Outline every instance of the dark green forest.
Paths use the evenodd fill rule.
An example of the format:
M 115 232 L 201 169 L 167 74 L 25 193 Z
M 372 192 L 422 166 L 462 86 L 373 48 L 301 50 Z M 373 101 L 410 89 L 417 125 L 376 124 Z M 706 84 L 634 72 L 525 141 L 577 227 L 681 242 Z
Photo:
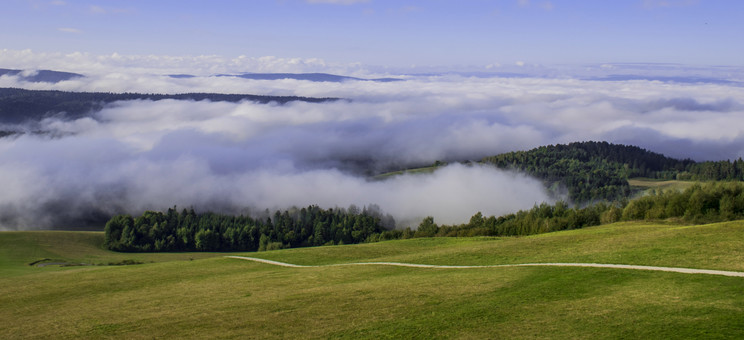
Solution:
M 224 215 L 212 213 L 196 214 L 193 209 L 179 212 L 174 207 L 165 213 L 148 211 L 137 218 L 122 214 L 111 219 L 105 226 L 106 245 L 109 249 L 121 251 L 252 251 L 333 244 L 345 244 L 417 237 L 500 236 L 517 236 L 580 228 L 619 221 L 658 220 L 671 219 L 688 223 L 704 223 L 740 219 L 744 218 L 744 161 L 695 162 L 691 160 L 677 160 L 633 146 L 617 145 L 604 142 L 582 142 L 565 145 L 546 146 L 527 151 L 513 152 L 483 159 L 484 163 L 526 172 L 541 179 L 554 188 L 566 187 L 575 205 L 560 201 L 553 205 L 543 203 L 530 209 L 502 216 L 483 216 L 479 211 L 466 224 L 438 226 L 432 217 L 423 218 L 417 229 L 396 229 L 391 216 L 385 215 L 374 205 L 361 210 L 353 206 L 348 209 L 322 209 L 316 206 L 265 214 L 263 218 Z M 652 191 L 634 199 L 629 199 L 632 192 L 627 180 L 632 177 L 710 181 L 693 185 L 685 190 Z
M 689 159 L 681 160 L 675 159 L 634 146 L 589 141 L 538 147 L 532 150 L 511 152 L 484 158 L 483 163 L 492 164 L 500 168 L 520 171 L 542 180 L 553 193 L 560 194 L 562 190 L 567 190 L 568 198 L 573 202 L 578 203 L 620 200 L 631 196 L 632 192 L 627 180 L 634 177 L 643 177 L 655 179 L 666 179 L 706 181 L 711 180 L 719 181 L 744 180 L 744 162 L 741 158 L 734 161 L 698 162 Z
M 383 223 L 394 224 L 390 216 L 383 216 L 375 206 L 364 207 L 361 211 L 353 205 L 347 209 L 322 209 L 316 206 L 310 206 L 306 208 L 277 211 L 272 215 L 265 218 L 255 218 L 212 213 L 211 212 L 198 214 L 192 209 L 184 209 L 179 213 L 175 207 L 163 212 L 147 211 L 140 216 L 135 218 L 129 215 L 117 215 L 105 224 L 105 245 L 108 249 L 127 252 L 192 251 L 259 251 L 286 248 L 341 244 L 349 244 L 363 242 L 385 230 Z
M 543 203 L 530 209 L 498 217 L 494 216 L 485 217 L 479 212 L 472 216 L 467 224 L 438 226 L 432 217 L 425 218 L 415 231 L 410 229 L 386 231 L 379 235 L 379 240 L 418 237 L 460 237 L 483 236 L 523 236 L 563 230 L 574 229 L 622 221 L 656 221 L 670 219 L 680 222 L 696 224 L 744 219 L 744 183 L 736 182 L 712 182 L 703 184 L 696 184 L 683 191 L 655 191 L 634 200 L 611 203 L 603 202 L 585 207 L 570 207 L 564 202 L 559 202 L 553 205 Z
M 241 94 L 198 93 L 170 94 L 117 93 L 95 92 L 74 92 L 43 90 L 29 90 L 14 88 L 0 88 L 0 123 L 11 124 L 18 124 L 30 121 L 38 121 L 44 118 L 62 114 L 64 118 L 71 119 L 82 118 L 102 109 L 105 105 L 116 101 L 137 100 L 150 100 L 155 101 L 168 99 L 200 101 L 202 100 L 230 102 L 250 101 L 264 104 L 274 102 L 280 104 L 285 104 L 292 101 L 299 101 L 315 103 L 338 100 L 338 98 L 316 98 L 292 96 L 272 96 Z
M 611 203 L 602 202 L 585 207 L 571 207 L 563 201 L 552 205 L 543 203 L 530 209 L 502 216 L 484 216 L 479 212 L 472 216 L 467 224 L 438 226 L 432 217 L 423 218 L 417 229 L 386 229 L 381 221 L 391 217 L 382 215 L 379 209 L 322 209 L 316 206 L 279 212 L 266 219 L 208 213 L 198 214 L 192 209 L 179 212 L 173 207 L 165 213 L 148 211 L 136 218 L 126 215 L 115 216 L 105 226 L 105 244 L 108 249 L 129 252 L 170 251 L 259 251 L 285 248 L 340 244 L 348 244 L 420 237 L 523 236 L 564 230 L 575 229 L 622 221 L 653 221 L 669 219 L 694 224 L 744 219 L 744 182 L 713 182 L 704 184 L 696 184 L 683 191 L 671 191 L 652 192 L 635 200 Z

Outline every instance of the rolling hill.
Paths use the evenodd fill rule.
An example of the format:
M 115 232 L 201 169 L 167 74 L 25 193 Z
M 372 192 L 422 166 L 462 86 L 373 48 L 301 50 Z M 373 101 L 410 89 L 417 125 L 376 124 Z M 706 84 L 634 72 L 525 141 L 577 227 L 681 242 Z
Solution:
M 0 68 L 0 76 L 8 75 L 9 76 L 18 76 L 20 80 L 30 82 L 38 82 L 57 83 L 63 81 L 84 77 L 84 75 L 76 73 L 47 70 L 41 70 L 31 71 L 26 73 L 22 70 Z
M 0 232 L 0 319 L 14 321 L 0 324 L 0 338 L 54 337 L 59 338 L 221 337 L 228 338 L 527 338 L 740 338 L 744 333 L 740 320 L 744 313 L 744 278 L 625 269 L 572 267 L 416 268 L 375 265 L 290 268 L 224 257 L 232 253 L 125 254 L 101 250 L 102 234 L 73 232 Z M 613 263 L 744 271 L 744 221 L 694 226 L 651 223 L 624 223 L 525 237 L 478 238 L 424 238 L 357 245 L 320 247 L 238 254 L 303 265 L 341 264 L 355 262 L 398 262 L 446 265 L 482 265 L 561 262 Z M 55 266 L 38 267 L 27 265 L 44 258 L 84 263 L 132 260 L 143 264 L 63 267 Z

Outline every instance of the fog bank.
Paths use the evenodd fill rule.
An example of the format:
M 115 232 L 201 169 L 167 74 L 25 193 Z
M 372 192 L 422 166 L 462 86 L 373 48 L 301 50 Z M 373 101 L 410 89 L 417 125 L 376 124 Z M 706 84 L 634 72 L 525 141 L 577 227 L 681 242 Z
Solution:
M 102 217 L 121 212 L 138 214 L 147 209 L 160 210 L 175 206 L 235 213 L 315 204 L 325 207 L 376 204 L 400 222 L 416 224 L 416 220 L 430 215 L 439 223 L 462 223 L 479 210 L 487 215 L 500 215 L 550 200 L 539 183 L 524 176 L 479 166 L 452 165 L 430 174 L 398 176 L 385 181 L 371 181 L 370 176 L 389 170 L 428 165 L 437 160 L 457 162 L 550 144 L 597 140 L 636 145 L 674 157 L 701 160 L 735 159 L 744 155 L 744 87 L 726 83 L 681 83 L 647 80 L 596 81 L 567 78 L 489 78 L 452 75 L 402 76 L 407 81 L 386 83 L 356 81 L 325 83 L 294 80 L 251 80 L 227 77 L 173 78 L 136 69 L 131 72 L 97 72 L 96 64 L 89 64 L 87 77 L 52 84 L 26 82 L 14 76 L 0 76 L 0 86 L 34 89 L 160 93 L 211 92 L 346 98 L 337 102 L 273 104 L 140 100 L 113 103 L 83 119 L 71 120 L 54 115 L 29 127 L 0 124 L 5 129 L 23 131 L 40 130 L 43 134 L 12 135 L 0 139 L 0 222 L 5 229 L 67 227 L 99 221 Z

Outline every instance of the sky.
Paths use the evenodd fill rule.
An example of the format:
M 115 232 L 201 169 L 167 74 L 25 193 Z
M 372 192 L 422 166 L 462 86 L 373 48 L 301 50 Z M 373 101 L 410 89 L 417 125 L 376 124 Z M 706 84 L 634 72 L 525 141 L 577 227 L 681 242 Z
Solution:
M 244 1 L 158 0 L 5 0 L 0 15 L 0 48 L 41 52 L 141 55 L 195 56 L 212 55 L 233 58 L 237 56 L 318 59 L 327 63 L 360 64 L 380 67 L 403 68 L 434 66 L 451 67 L 491 67 L 519 64 L 650 63 L 744 66 L 744 45 L 740 42 L 744 33 L 744 2 L 736 0 L 621 0 L 605 1 L 583 0 L 424 0 L 260 0 Z

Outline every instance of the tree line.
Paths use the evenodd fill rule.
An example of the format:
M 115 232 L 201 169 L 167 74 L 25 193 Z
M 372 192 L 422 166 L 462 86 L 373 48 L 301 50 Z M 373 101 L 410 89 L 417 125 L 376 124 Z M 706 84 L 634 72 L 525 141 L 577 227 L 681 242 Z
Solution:
M 542 180 L 551 191 L 557 194 L 566 189 L 570 201 L 581 203 L 601 200 L 612 201 L 628 198 L 633 192 L 627 180 L 634 177 L 644 177 L 657 179 L 678 180 L 719 181 L 744 180 L 744 161 L 740 158 L 734 161 L 698 162 L 688 159 L 678 160 L 634 146 L 589 141 L 538 147 L 532 150 L 511 152 L 484 158 L 482 162 L 502 168 L 522 171 Z
M 390 229 L 394 222 L 389 215 L 383 215 L 375 205 L 360 210 L 352 205 L 349 209 L 323 209 L 316 206 L 279 211 L 265 218 L 256 218 L 209 213 L 197 214 L 191 209 L 179 212 L 174 207 L 165 213 L 148 211 L 136 218 L 126 215 L 115 216 L 105 226 L 105 246 L 112 250 L 129 252 L 174 251 L 259 251 L 285 248 L 369 242 L 424 237 L 522 236 L 580 228 L 622 221 L 657 220 L 671 219 L 688 223 L 706 223 L 744 219 L 744 182 L 719 182 L 693 185 L 683 191 L 655 191 L 634 200 L 609 203 L 603 202 L 583 207 L 571 207 L 561 200 L 555 204 L 542 203 L 530 209 L 502 216 L 484 216 L 479 211 L 466 223 L 455 225 L 438 225 L 431 216 L 424 218 L 416 229 Z
M 576 229 L 621 221 L 658 220 L 672 219 L 683 222 L 698 224 L 744 219 L 744 183 L 736 182 L 712 182 L 714 183 L 695 184 L 683 191 L 668 190 L 664 191 L 653 191 L 646 195 L 633 200 L 610 203 L 602 202 L 584 207 L 570 207 L 564 202 L 560 201 L 553 205 L 543 203 L 530 209 L 498 217 L 494 216 L 485 217 L 479 212 L 472 216 L 467 224 L 438 226 L 432 217 L 425 218 L 414 231 L 410 229 L 385 231 L 378 236 L 378 240 L 420 237 L 459 237 L 482 236 L 523 236 L 570 229 Z
M 184 209 L 179 213 L 176 207 L 168 209 L 165 213 L 153 211 L 147 211 L 135 218 L 126 214 L 114 216 L 105 225 L 105 247 L 111 250 L 129 252 L 194 251 L 258 251 L 287 248 L 339 244 L 349 244 L 367 241 L 385 230 L 384 224 L 395 224 L 391 216 L 385 215 L 374 205 L 360 209 L 352 205 L 348 208 L 323 209 L 313 205 L 306 208 L 277 211 L 271 216 L 267 211 L 264 218 L 254 218 L 247 216 L 235 216 L 210 212 L 198 214 L 192 209 Z
M 396 229 L 392 217 L 383 214 L 377 206 L 324 209 L 314 206 L 264 213 L 262 217 L 234 216 L 211 213 L 196 214 L 193 209 L 178 212 L 175 207 L 164 213 L 149 211 L 136 218 L 126 215 L 115 216 L 105 225 L 106 245 L 109 249 L 121 251 L 255 251 L 284 248 L 367 242 L 417 237 L 498 236 L 526 235 L 592 226 L 620 221 L 673 219 L 690 223 L 714 222 L 744 218 L 744 161 L 695 162 L 691 160 L 677 160 L 633 146 L 617 145 L 604 142 L 583 142 L 564 145 L 546 146 L 527 151 L 514 152 L 487 158 L 483 161 L 504 168 L 519 169 L 542 179 L 555 190 L 564 187 L 568 189 L 570 199 L 574 202 L 585 202 L 572 206 L 564 200 L 552 205 L 543 202 L 530 209 L 502 216 L 484 216 L 479 212 L 471 217 L 468 223 L 456 225 L 437 225 L 432 217 L 423 218 L 417 229 Z M 724 181 L 704 184 L 695 184 L 683 191 L 658 191 L 630 200 L 632 192 L 626 179 L 640 176 L 663 179 L 683 179 Z

